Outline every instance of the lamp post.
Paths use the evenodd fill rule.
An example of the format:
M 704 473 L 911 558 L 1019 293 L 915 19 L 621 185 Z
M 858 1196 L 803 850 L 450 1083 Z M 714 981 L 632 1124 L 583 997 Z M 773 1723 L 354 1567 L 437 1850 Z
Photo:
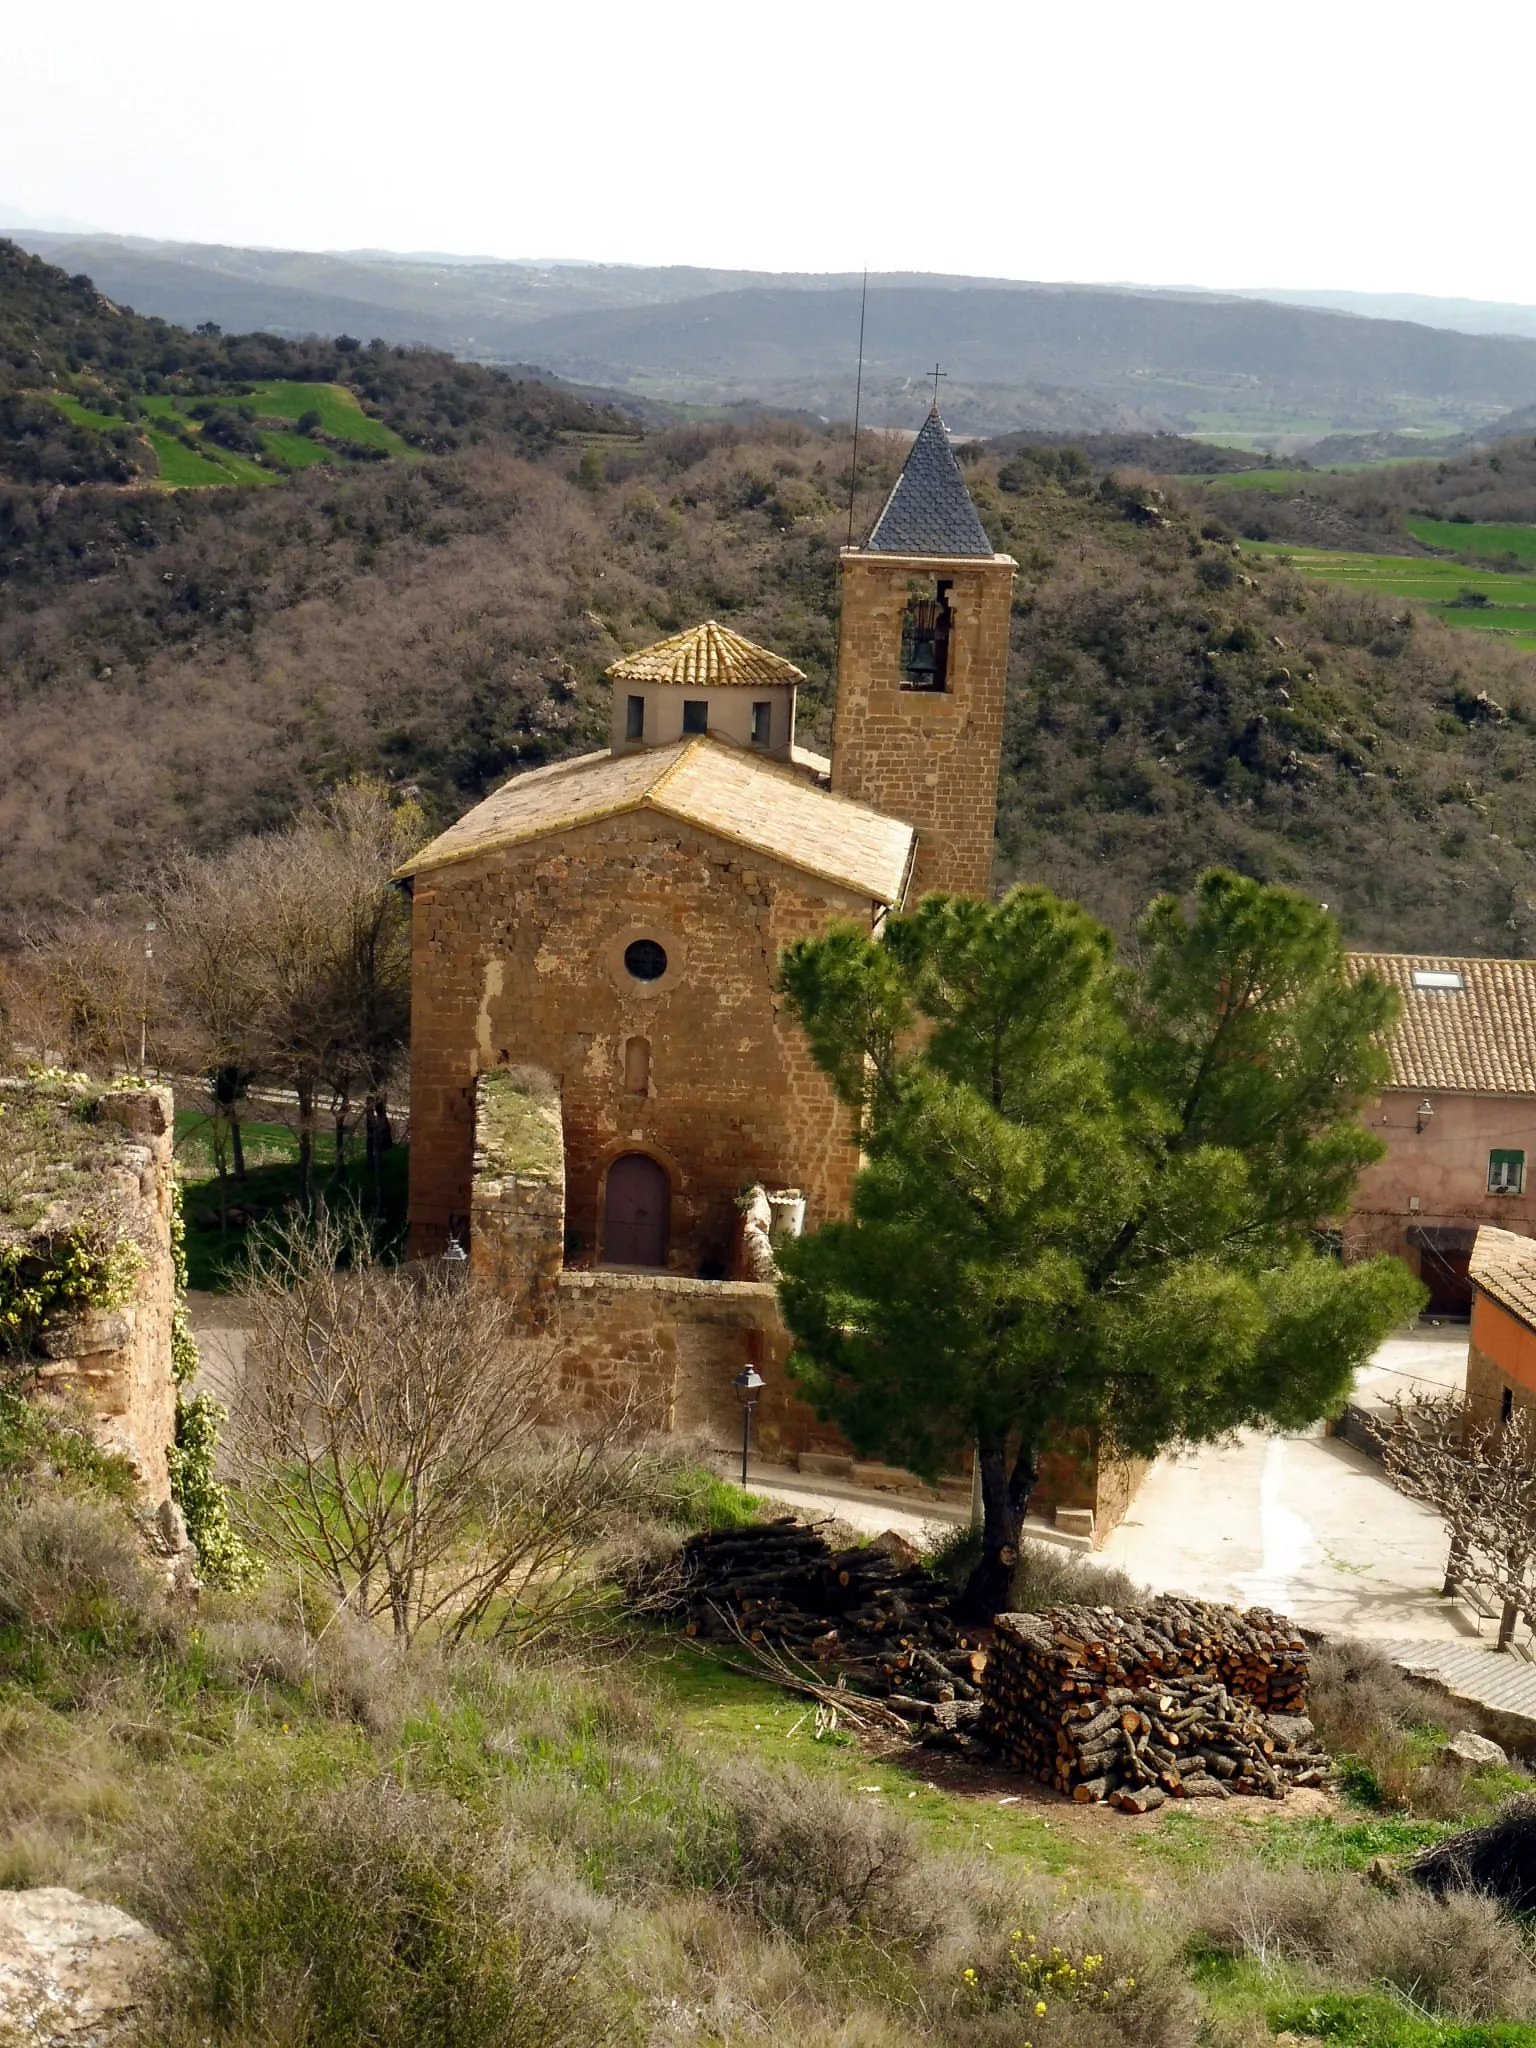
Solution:
M 741 1372 L 734 1377 L 732 1383 L 743 1403 L 743 1423 L 741 1481 L 743 1488 L 747 1485 L 752 1412 L 757 1395 L 766 1382 L 749 1362 Z
M 456 1236 L 450 1232 L 446 1246 L 438 1262 L 445 1281 L 451 1284 L 463 1278 L 468 1269 L 469 1255 Z

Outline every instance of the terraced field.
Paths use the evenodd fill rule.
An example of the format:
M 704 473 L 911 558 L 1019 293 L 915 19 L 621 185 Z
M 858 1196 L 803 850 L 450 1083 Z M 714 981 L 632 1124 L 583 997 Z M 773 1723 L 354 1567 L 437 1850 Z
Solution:
M 1459 554 L 1471 554 L 1480 560 L 1491 562 L 1509 555 L 1521 563 L 1536 565 L 1536 526 L 1432 519 L 1425 517 L 1409 517 L 1405 523 L 1414 537 L 1425 545 Z
M 1536 653 L 1536 575 L 1469 568 L 1461 563 L 1424 558 L 1303 548 L 1280 543 L 1243 541 L 1243 552 L 1283 559 L 1301 573 L 1352 588 L 1361 588 L 1426 607 L 1449 625 L 1504 635 L 1527 652 Z M 1451 527 L 1463 533 L 1492 531 L 1469 527 Z M 1504 531 L 1533 534 L 1532 528 L 1511 528 Z M 1536 549 L 1526 558 L 1536 562 Z M 1438 526 L 1443 522 L 1414 522 Z
M 267 459 L 262 463 L 205 437 L 191 398 L 159 394 L 144 396 L 138 401 L 145 418 L 139 429 L 154 454 L 160 481 L 173 489 L 273 483 L 285 474 L 323 462 L 339 464 L 377 454 L 395 459 L 416 460 L 419 454 L 388 426 L 364 413 L 352 393 L 340 385 L 297 382 L 267 382 L 231 394 L 227 405 L 251 418 L 251 432 Z M 97 411 L 66 392 L 47 394 L 74 424 L 98 432 L 109 432 L 129 424 L 123 416 Z M 318 413 L 320 440 L 296 431 L 299 419 Z

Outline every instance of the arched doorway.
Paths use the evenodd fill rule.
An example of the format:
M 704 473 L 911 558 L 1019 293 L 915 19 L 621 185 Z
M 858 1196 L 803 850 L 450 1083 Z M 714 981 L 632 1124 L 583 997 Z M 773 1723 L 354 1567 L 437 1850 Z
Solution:
M 608 1171 L 605 1194 L 602 1252 L 603 1264 L 665 1269 L 668 1248 L 670 1192 L 666 1172 L 655 1159 L 639 1152 L 616 1157 Z

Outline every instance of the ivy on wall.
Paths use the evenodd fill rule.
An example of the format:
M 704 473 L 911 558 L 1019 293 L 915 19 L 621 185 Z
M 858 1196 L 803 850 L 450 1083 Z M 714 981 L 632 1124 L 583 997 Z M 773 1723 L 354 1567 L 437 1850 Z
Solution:
M 188 1398 L 179 1391 L 196 1375 L 199 1359 L 185 1304 L 187 1277 L 182 1189 L 178 1180 L 173 1189 L 171 1245 L 174 1274 L 174 1301 L 172 1319 L 172 1372 L 178 1386 L 173 1444 L 166 1448 L 172 1498 L 181 1511 L 197 1555 L 199 1575 L 210 1584 L 233 1589 L 251 1583 L 260 1575 L 259 1563 L 232 1523 L 225 1491 L 216 1476 L 218 1433 L 227 1411 L 206 1392 Z

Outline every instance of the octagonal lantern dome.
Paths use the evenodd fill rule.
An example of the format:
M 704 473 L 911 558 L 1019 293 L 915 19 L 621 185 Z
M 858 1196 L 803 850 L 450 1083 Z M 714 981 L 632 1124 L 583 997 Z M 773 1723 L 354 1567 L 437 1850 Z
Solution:
M 612 743 L 614 751 L 669 744 L 681 737 L 706 733 L 785 759 L 791 754 L 794 738 L 796 688 L 806 677 L 793 663 L 711 620 L 616 661 L 605 671 L 614 684 Z

